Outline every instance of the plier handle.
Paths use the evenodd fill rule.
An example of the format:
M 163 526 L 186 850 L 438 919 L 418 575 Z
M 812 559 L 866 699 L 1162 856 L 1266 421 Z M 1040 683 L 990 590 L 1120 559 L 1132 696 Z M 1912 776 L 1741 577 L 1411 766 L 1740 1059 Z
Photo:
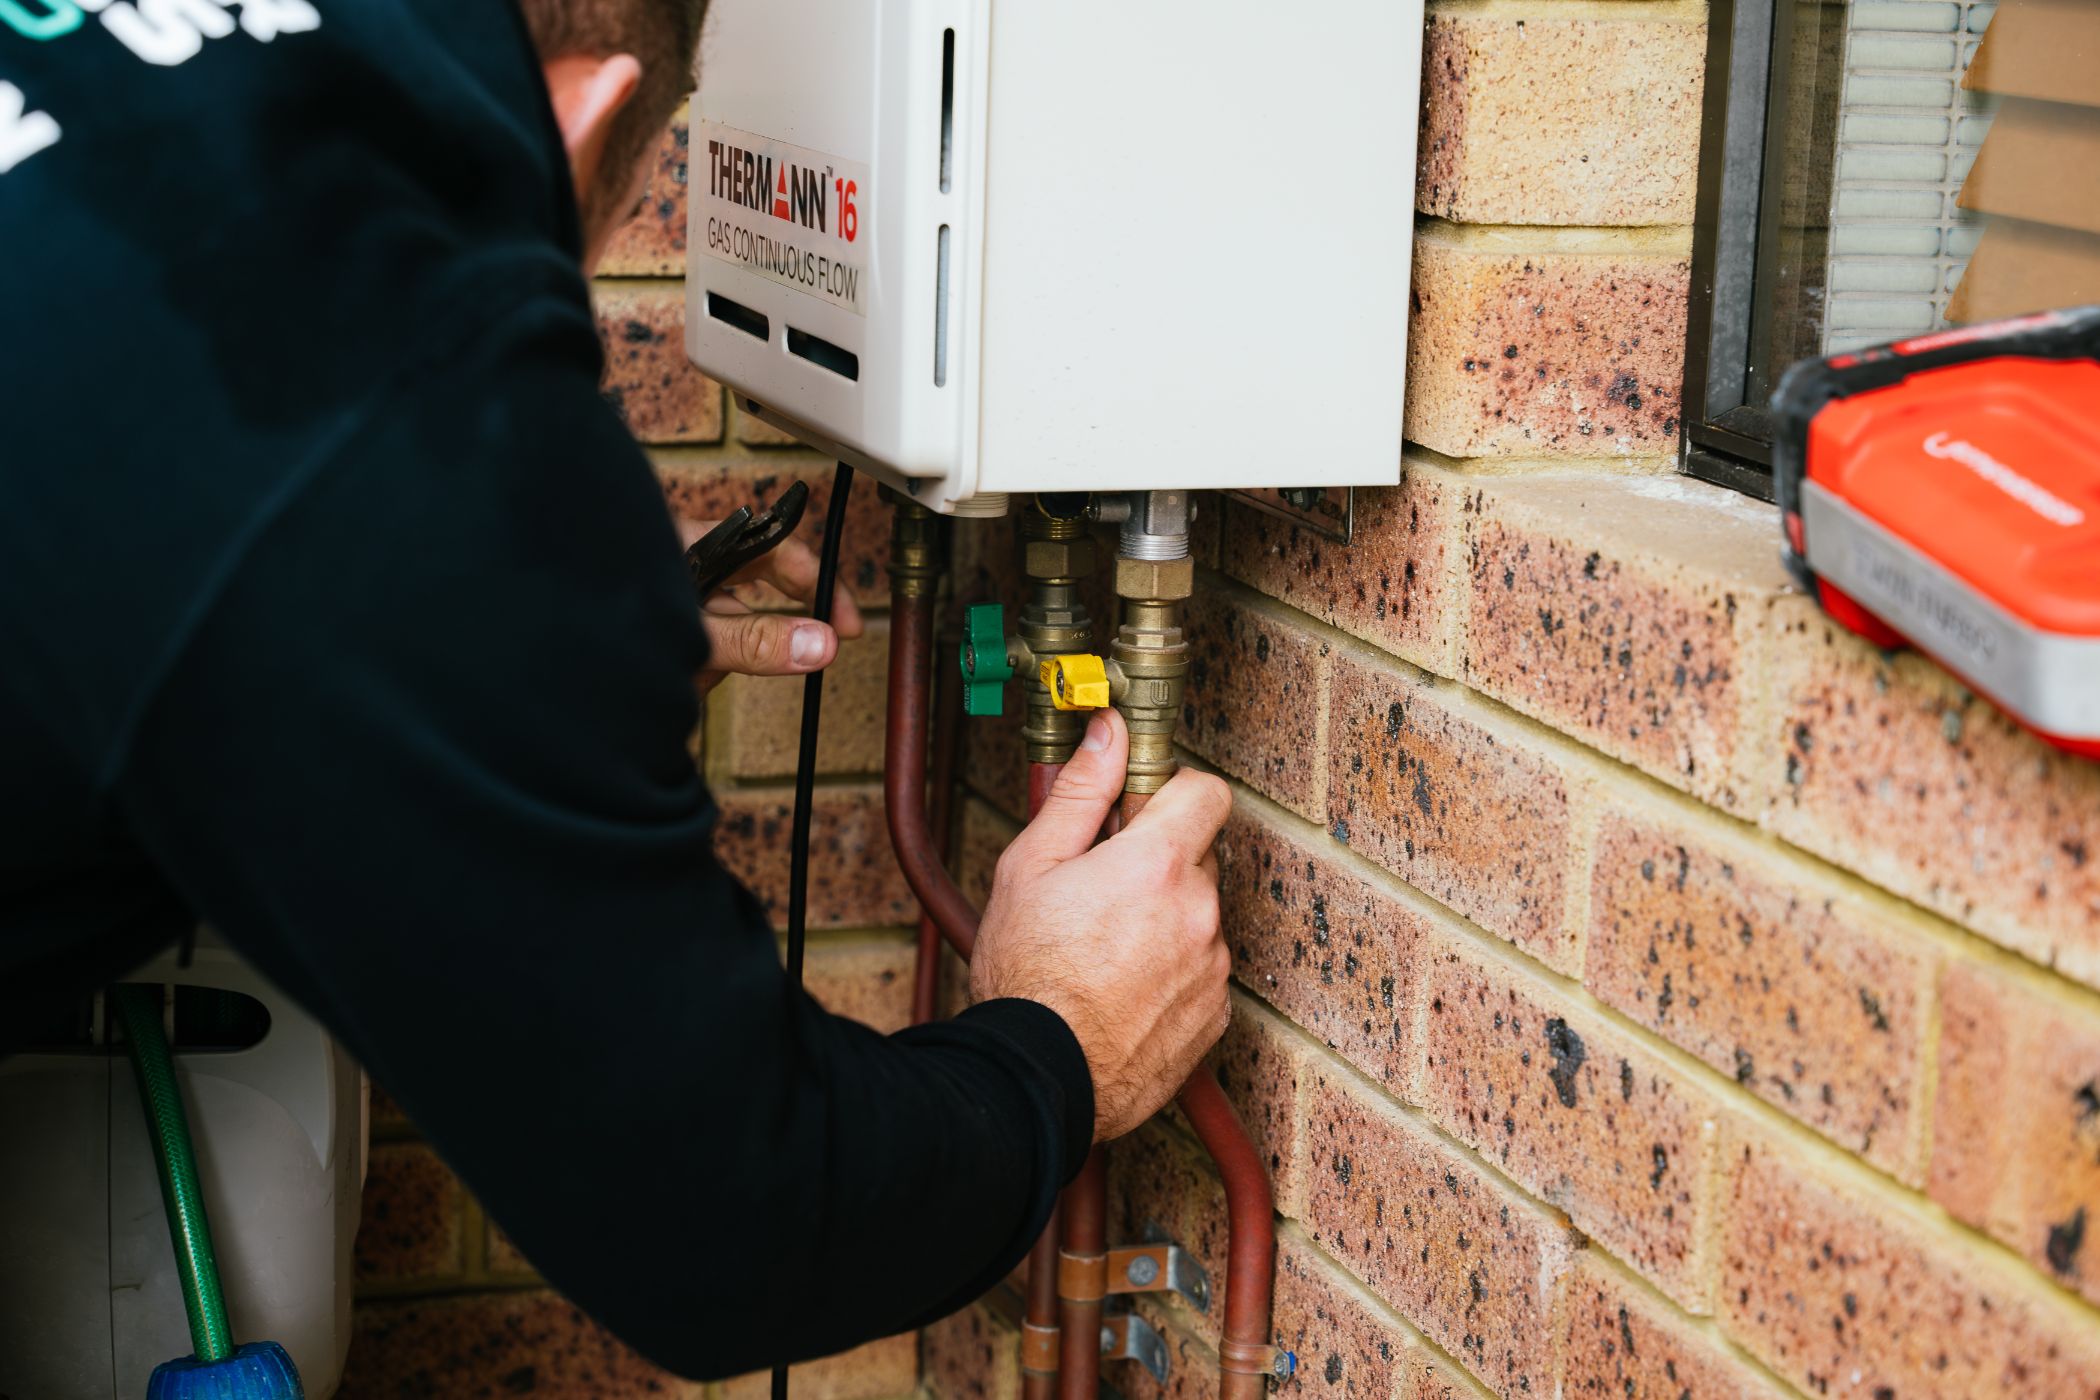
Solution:
M 786 540 L 796 530 L 807 506 L 809 492 L 806 483 L 797 480 L 771 506 L 756 514 L 749 505 L 739 508 L 686 550 L 686 561 L 698 602 L 705 603 L 730 577 Z

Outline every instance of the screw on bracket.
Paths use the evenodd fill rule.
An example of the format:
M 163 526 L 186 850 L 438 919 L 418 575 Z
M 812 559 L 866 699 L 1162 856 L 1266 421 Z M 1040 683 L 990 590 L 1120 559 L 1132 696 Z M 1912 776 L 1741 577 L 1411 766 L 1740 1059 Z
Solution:
M 1104 1360 L 1126 1359 L 1139 1361 L 1159 1384 L 1166 1384 L 1169 1374 L 1169 1353 L 1164 1340 L 1156 1329 L 1138 1315 L 1126 1313 L 1105 1319 L 1102 1329 L 1102 1356 Z
M 1207 1312 L 1209 1299 L 1208 1278 L 1198 1260 L 1171 1242 L 1112 1248 L 1108 1255 L 1108 1288 L 1109 1293 L 1166 1292 L 1176 1294 L 1199 1312 Z

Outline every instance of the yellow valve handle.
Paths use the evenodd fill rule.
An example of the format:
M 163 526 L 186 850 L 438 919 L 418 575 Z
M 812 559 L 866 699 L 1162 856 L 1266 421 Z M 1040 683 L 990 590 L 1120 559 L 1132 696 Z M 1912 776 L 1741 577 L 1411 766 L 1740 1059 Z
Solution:
M 1088 654 L 1055 655 L 1040 664 L 1040 678 L 1050 693 L 1056 709 L 1068 711 L 1106 708 L 1111 702 L 1111 687 L 1102 658 Z

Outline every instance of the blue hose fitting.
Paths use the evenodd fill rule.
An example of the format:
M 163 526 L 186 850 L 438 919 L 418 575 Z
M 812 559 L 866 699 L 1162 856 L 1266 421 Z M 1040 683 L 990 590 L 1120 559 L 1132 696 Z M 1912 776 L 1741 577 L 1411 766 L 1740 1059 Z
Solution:
M 275 1342 L 263 1341 L 239 1346 L 231 1357 L 215 1362 L 199 1362 L 194 1356 L 168 1361 L 156 1367 L 148 1382 L 146 1400 L 306 1400 L 296 1367 L 286 1350 Z

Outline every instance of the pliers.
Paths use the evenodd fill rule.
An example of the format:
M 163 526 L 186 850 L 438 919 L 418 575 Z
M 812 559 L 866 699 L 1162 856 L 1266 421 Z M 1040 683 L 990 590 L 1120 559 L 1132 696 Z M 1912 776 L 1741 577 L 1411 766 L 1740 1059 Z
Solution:
M 756 515 L 750 506 L 740 507 L 686 551 L 686 563 L 693 582 L 697 601 L 704 604 L 730 577 L 786 540 L 797 528 L 807 505 L 809 493 L 806 483 L 797 480 L 772 505 Z

